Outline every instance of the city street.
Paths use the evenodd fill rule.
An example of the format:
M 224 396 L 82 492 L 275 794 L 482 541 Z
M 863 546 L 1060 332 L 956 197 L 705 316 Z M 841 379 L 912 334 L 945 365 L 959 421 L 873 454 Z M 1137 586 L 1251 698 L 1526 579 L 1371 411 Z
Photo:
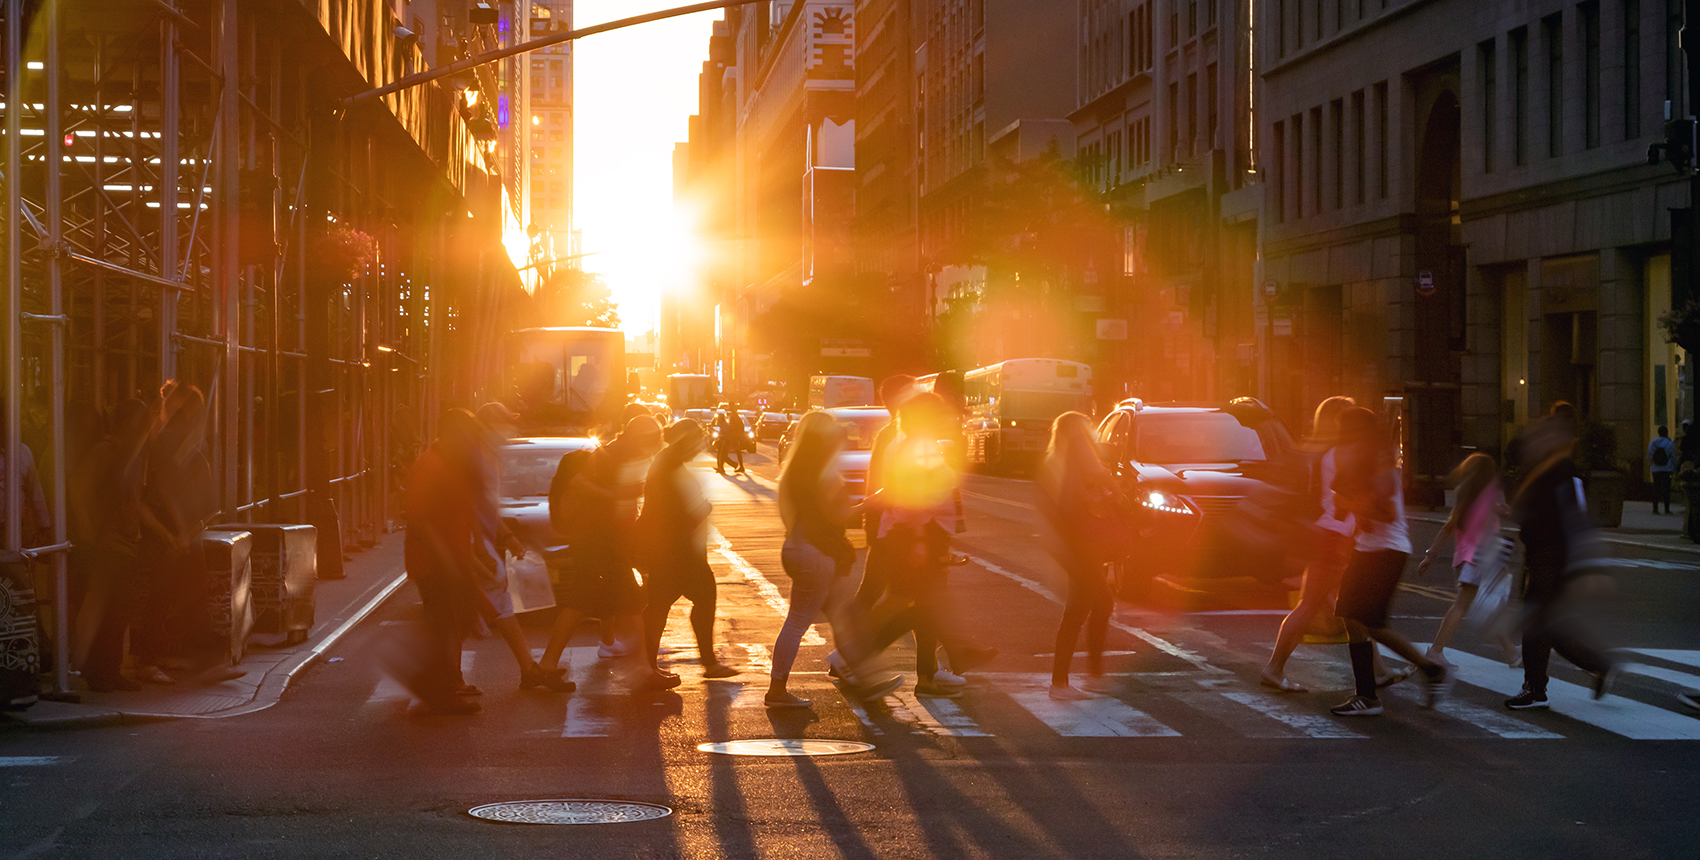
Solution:
M 683 605 L 676 607 L 663 648 L 684 683 L 671 694 L 632 693 L 622 685 L 631 661 L 598 660 L 594 627 L 584 626 L 569 653 L 576 694 L 516 692 L 514 662 L 498 638 L 470 643 L 462 658 L 468 681 L 484 690 L 480 716 L 428 716 L 376 668 L 377 643 L 419 611 L 413 587 L 403 587 L 270 709 L 230 719 L 173 721 L 73 731 L 0 733 L 0 857 L 982 857 L 1347 857 L 1664 858 L 1692 855 L 1700 830 L 1694 811 L 1700 771 L 1700 718 L 1677 705 L 1673 693 L 1700 685 L 1700 553 L 1616 545 L 1618 596 L 1605 610 L 1612 639 L 1640 662 L 1601 703 L 1588 700 L 1585 675 L 1555 659 L 1552 712 L 1507 712 L 1499 704 L 1521 679 L 1470 633 L 1450 652 L 1464 680 L 1437 711 L 1419 710 L 1416 684 L 1394 687 L 1382 718 L 1349 720 L 1328 715 L 1350 685 L 1344 645 L 1302 645 L 1288 672 L 1315 692 L 1280 695 L 1257 685 L 1281 612 L 1265 606 L 1163 616 L 1118 606 L 1108 641 L 1114 689 L 1085 703 L 1053 703 L 1045 693 L 1062 583 L 1044 550 L 1028 481 L 971 476 L 965 490 L 969 529 L 956 544 L 972 561 L 951 574 L 961 632 L 1002 651 L 955 701 L 915 697 L 911 646 L 888 655 L 912 682 L 877 706 L 853 706 L 824 674 L 830 631 L 805 639 L 791 691 L 815 701 L 812 713 L 764 710 L 765 673 L 790 586 L 780 567 L 772 448 L 764 444 L 747 477 L 704 473 L 715 507 L 710 555 L 720 587 L 716 634 L 722 658 L 748 670 L 730 681 L 701 679 Z M 609 798 L 663 804 L 674 812 L 658 820 L 576 827 L 505 825 L 470 818 L 468 808 L 502 800 Z M 701 742 L 799 737 L 868 741 L 872 752 L 816 758 L 732 757 L 697 751 Z M 1441 567 L 1413 579 L 1414 563 L 1394 606 L 1397 627 L 1419 643 L 1432 633 L 1451 587 Z M 1413 510 L 1413 540 L 1425 546 L 1437 526 Z M 543 646 L 547 617 L 526 624 L 532 646 Z

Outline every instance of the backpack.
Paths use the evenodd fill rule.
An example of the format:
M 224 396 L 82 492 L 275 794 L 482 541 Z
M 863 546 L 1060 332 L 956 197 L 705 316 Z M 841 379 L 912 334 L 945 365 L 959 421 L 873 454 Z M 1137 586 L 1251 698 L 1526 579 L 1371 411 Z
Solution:
M 1669 455 L 1668 446 L 1663 446 L 1655 445 L 1651 457 L 1652 466 L 1661 468 L 1667 466 L 1670 460 Z

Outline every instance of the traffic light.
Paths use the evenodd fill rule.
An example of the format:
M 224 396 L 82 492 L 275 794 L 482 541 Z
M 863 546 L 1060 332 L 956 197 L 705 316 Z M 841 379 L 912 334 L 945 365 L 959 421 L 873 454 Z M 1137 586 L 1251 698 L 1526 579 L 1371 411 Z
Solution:
M 1693 164 L 1696 147 L 1695 137 L 1696 123 L 1694 119 L 1672 119 L 1665 122 L 1664 142 L 1650 144 L 1648 151 L 1648 164 L 1657 165 L 1661 159 L 1670 164 L 1680 172 L 1685 171 Z

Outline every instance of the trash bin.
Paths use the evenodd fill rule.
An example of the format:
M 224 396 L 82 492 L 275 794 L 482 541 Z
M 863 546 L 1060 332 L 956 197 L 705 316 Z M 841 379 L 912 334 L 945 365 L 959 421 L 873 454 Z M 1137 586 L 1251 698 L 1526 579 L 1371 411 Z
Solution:
M 240 663 L 244 653 L 246 641 L 254 625 L 254 609 L 252 601 L 252 549 L 254 541 L 249 532 L 225 527 L 217 527 L 202 532 L 198 541 L 207 578 L 208 618 L 222 655 L 228 655 L 231 666 Z
M 305 641 L 314 619 L 314 595 L 316 576 L 317 531 L 313 526 L 294 524 L 226 524 L 214 528 L 245 530 L 253 535 L 253 571 L 254 633 L 283 634 L 290 643 Z
M 38 690 L 36 676 L 40 669 L 40 648 L 33 575 L 27 563 L 17 553 L 0 553 L 0 703 L 35 694 Z

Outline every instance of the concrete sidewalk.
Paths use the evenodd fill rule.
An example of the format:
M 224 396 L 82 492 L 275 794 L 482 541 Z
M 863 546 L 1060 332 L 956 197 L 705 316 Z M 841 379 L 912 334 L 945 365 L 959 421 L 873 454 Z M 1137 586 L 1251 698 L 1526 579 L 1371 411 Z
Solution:
M 1622 523 L 1618 527 L 1601 529 L 1605 541 L 1611 544 L 1700 555 L 1700 546 L 1682 536 L 1681 532 L 1684 516 L 1684 505 L 1674 505 L 1675 514 L 1653 514 L 1651 502 L 1627 501 L 1624 505 Z M 1448 517 L 1446 511 L 1412 511 L 1407 514 L 1411 519 L 1433 523 L 1444 523 Z
M 339 639 L 381 604 L 405 582 L 402 534 L 398 531 L 344 564 L 345 579 L 316 581 L 314 623 L 305 642 L 286 646 L 267 646 L 263 641 L 276 637 L 252 637 L 240 667 L 248 672 L 244 677 L 229 682 L 207 685 L 178 684 L 169 686 L 147 685 L 139 691 L 99 693 L 82 688 L 80 677 L 73 677 L 82 702 L 68 703 L 42 700 L 23 710 L 0 713 L 0 726 L 19 723 L 34 728 L 72 728 L 138 720 L 181 718 L 222 718 L 260 711 L 278 702 L 285 690 Z

